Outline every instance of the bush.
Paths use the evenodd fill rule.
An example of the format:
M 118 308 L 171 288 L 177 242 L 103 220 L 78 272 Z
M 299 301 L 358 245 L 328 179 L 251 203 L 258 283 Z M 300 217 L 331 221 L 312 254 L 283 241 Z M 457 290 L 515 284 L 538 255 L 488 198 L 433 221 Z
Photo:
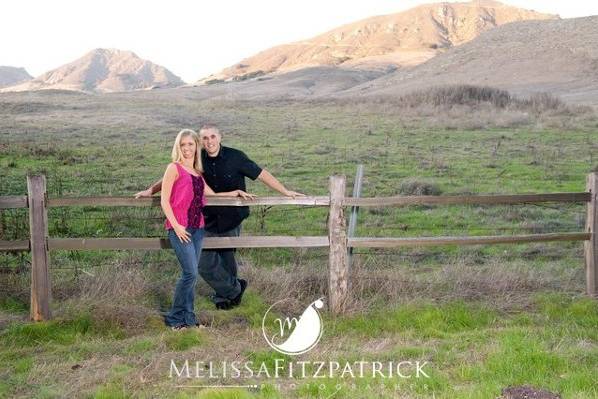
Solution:
M 207 85 L 223 83 L 226 82 L 222 79 L 211 79 L 206 81 L 205 82 L 206 86 Z
M 427 104 L 437 106 L 473 105 L 483 103 L 489 103 L 500 108 L 504 108 L 512 102 L 512 98 L 508 91 L 485 86 L 459 85 L 448 85 L 420 90 L 403 96 L 399 98 L 399 104 L 410 107 L 416 107 Z
M 235 76 L 231 79 L 234 81 L 242 81 L 255 78 L 260 76 L 265 75 L 265 72 L 261 70 L 251 72 L 243 75 Z
M 414 179 L 406 179 L 401 182 L 399 188 L 399 192 L 404 195 L 440 195 L 442 192 L 438 185 L 432 182 L 422 180 Z
M 538 113 L 549 110 L 566 110 L 567 108 L 566 104 L 559 98 L 549 93 L 544 92 L 532 94 L 528 99 L 521 100 L 521 104 L 533 111 Z

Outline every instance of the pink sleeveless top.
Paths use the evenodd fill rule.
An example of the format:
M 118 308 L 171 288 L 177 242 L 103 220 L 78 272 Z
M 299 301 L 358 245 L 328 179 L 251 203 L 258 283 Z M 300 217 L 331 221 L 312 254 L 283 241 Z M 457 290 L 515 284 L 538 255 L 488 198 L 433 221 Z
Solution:
M 191 174 L 178 163 L 173 163 L 177 166 L 178 176 L 173 185 L 170 198 L 170 203 L 175 217 L 178 223 L 185 227 L 204 228 L 204 219 L 202 209 L 205 204 L 205 196 L 204 191 L 205 183 L 202 176 L 195 176 Z M 165 225 L 165 229 L 173 229 L 171 224 L 166 218 Z

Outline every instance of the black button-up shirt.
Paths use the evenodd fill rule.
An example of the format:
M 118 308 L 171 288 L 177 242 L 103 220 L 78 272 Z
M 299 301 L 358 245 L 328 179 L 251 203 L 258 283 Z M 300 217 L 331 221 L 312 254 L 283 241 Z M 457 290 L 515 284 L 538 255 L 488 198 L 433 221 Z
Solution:
M 216 192 L 226 192 L 239 189 L 246 192 L 245 180 L 245 176 L 255 180 L 262 171 L 261 167 L 247 157 L 242 151 L 228 147 L 221 146 L 219 153 L 216 157 L 210 157 L 204 149 L 201 153 L 205 182 Z M 205 229 L 214 233 L 221 233 L 232 229 L 240 225 L 243 220 L 249 216 L 249 207 L 215 206 L 208 206 L 203 209 L 205 220 Z

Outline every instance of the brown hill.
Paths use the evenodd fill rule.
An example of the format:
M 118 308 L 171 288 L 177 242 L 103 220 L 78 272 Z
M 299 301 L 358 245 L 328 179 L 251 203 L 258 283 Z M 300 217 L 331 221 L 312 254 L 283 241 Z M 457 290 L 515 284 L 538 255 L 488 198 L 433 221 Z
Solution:
M 598 104 L 598 20 L 598 16 L 580 18 L 544 21 L 525 21 L 508 24 L 484 33 L 474 40 L 437 56 L 423 64 L 410 69 L 399 70 L 342 92 L 341 96 L 369 96 L 373 95 L 396 96 L 411 91 L 432 86 L 461 83 L 479 85 L 486 85 L 508 90 L 513 93 L 523 95 L 543 91 L 557 95 L 569 102 Z
M 26 83 L 5 88 L 1 91 L 19 91 L 53 89 L 103 92 L 115 92 L 162 87 L 175 87 L 185 84 L 182 80 L 167 69 L 140 58 L 132 52 L 114 49 L 95 49 L 82 57 L 70 63 L 48 72 Z
M 23 68 L 13 67 L 9 66 L 0 66 L 0 88 L 24 82 L 34 78 Z
M 305 41 L 277 46 L 261 52 L 200 81 L 200 83 L 214 79 L 237 80 L 274 72 L 281 72 L 314 66 L 334 66 L 372 68 L 391 65 L 402 66 L 412 66 L 423 62 L 433 57 L 440 52 L 471 40 L 484 31 L 509 22 L 534 19 L 554 19 L 559 17 L 504 5 L 495 1 L 478 0 L 465 3 L 441 3 L 422 5 L 401 13 L 373 17 L 343 26 Z

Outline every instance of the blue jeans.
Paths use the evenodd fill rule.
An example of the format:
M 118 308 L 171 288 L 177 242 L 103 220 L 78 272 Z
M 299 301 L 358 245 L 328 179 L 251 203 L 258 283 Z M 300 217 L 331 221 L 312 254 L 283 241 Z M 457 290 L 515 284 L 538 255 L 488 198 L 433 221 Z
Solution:
M 182 271 L 181 276 L 177 282 L 175 290 L 172 308 L 165 317 L 165 323 L 169 326 L 187 325 L 192 327 L 197 322 L 194 310 L 195 287 L 198 276 L 198 265 L 202 249 L 202 243 L 204 235 L 204 228 L 188 228 L 186 229 L 191 236 L 191 242 L 182 242 L 172 228 L 168 230 L 168 237 L 181 266 Z

